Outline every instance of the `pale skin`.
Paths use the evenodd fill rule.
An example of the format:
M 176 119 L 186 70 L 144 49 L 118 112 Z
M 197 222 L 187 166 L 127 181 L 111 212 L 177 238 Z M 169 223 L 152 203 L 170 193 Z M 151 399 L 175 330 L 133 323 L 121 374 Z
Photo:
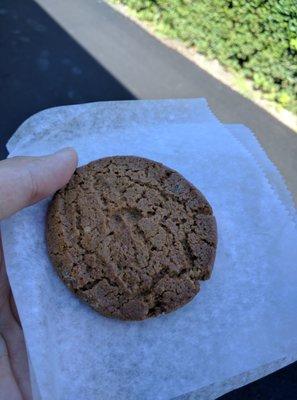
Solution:
M 17 157 L 5 160 L 0 162 L 0 221 L 18 211 L 47 197 L 66 184 L 72 175 L 77 165 L 77 155 L 73 149 L 68 148 L 51 155 L 42 157 Z M 32 400 L 26 348 L 22 329 L 6 273 L 5 260 L 0 236 L 0 400 Z

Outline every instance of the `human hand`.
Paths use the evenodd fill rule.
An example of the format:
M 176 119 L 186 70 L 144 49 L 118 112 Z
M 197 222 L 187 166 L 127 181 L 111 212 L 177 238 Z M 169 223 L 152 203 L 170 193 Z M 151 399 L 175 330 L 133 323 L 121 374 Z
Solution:
M 68 148 L 48 156 L 40 157 L 17 157 L 5 160 L 0 162 L 0 221 L 25 207 L 37 202 L 53 193 L 68 182 L 77 164 L 77 155 L 73 149 Z M 32 399 L 28 366 L 27 356 L 23 333 L 7 277 L 0 235 L 0 400 L 28 400 Z

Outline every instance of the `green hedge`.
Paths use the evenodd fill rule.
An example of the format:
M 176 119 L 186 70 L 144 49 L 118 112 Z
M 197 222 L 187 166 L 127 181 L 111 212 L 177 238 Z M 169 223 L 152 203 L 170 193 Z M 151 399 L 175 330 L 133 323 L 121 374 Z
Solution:
M 159 30 L 168 36 L 182 40 L 187 46 L 195 46 L 197 50 L 211 58 L 216 58 L 224 65 L 242 74 L 253 81 L 254 87 L 261 90 L 267 98 L 274 100 L 292 111 L 297 112 L 297 0 L 112 0 L 118 3 L 124 4 L 135 10 L 141 19 L 153 22 Z

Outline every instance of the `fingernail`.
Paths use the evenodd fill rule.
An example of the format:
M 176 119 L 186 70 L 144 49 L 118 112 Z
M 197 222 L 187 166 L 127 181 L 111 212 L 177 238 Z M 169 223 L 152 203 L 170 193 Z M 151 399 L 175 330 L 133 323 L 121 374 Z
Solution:
M 57 156 L 57 155 L 62 157 L 65 159 L 75 161 L 76 165 L 78 161 L 78 157 L 77 153 L 74 148 L 70 147 L 66 147 L 64 148 L 63 148 L 50 155 L 51 156 Z
M 62 153 L 66 151 L 74 151 L 75 153 L 75 149 L 71 147 L 67 147 L 60 149 L 52 154 L 57 154 Z

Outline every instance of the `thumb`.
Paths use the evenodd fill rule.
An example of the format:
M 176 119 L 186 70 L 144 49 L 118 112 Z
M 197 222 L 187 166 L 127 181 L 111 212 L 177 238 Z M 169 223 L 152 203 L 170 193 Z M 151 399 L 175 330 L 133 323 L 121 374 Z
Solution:
M 0 220 L 7 217 L 15 212 L 40 200 L 50 195 L 63 186 L 68 182 L 76 167 L 77 163 L 77 153 L 71 148 L 66 148 L 48 156 L 36 157 L 15 157 L 0 162 Z

